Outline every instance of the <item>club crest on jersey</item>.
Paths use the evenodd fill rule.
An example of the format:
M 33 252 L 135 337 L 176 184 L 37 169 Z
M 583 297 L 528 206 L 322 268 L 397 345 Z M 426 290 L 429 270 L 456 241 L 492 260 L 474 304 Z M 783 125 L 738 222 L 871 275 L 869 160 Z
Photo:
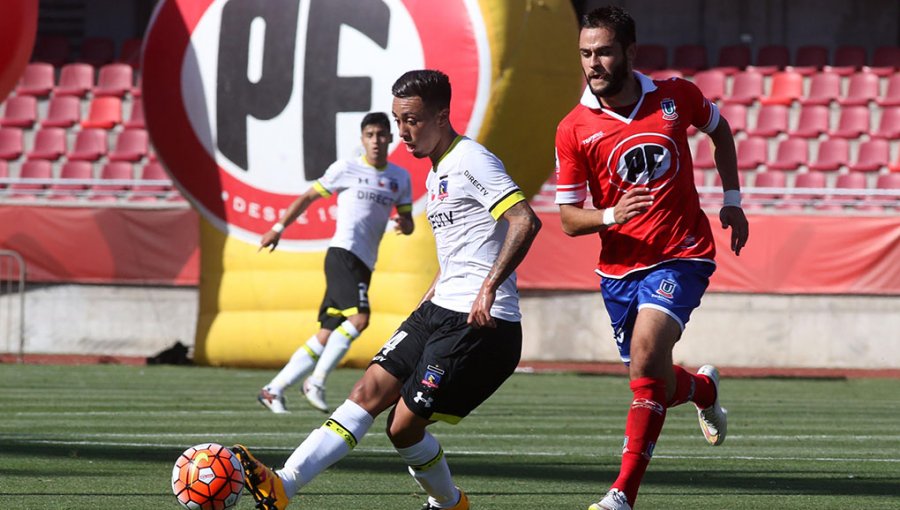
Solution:
M 444 179 L 439 182 L 437 198 L 439 200 L 444 200 L 448 195 L 448 180 Z
M 665 298 L 670 299 L 674 298 L 674 293 L 677 284 L 671 280 L 665 279 L 661 281 L 656 293 Z
M 676 111 L 676 106 L 674 100 L 669 98 L 661 100 L 660 106 L 663 113 L 662 116 L 663 119 L 669 121 L 674 120 L 678 118 L 678 114 Z

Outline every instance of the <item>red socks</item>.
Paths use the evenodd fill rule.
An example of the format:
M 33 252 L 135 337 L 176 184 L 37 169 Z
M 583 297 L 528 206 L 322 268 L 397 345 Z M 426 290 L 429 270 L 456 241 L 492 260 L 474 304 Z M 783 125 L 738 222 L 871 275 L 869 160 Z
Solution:
M 633 506 L 642 479 L 648 465 L 665 419 L 666 409 L 664 404 L 666 395 L 664 379 L 640 378 L 631 381 L 630 385 L 634 398 L 626 420 L 625 442 L 619 475 L 612 487 L 623 491 Z
M 678 365 L 674 365 L 673 368 L 675 373 L 676 387 L 672 400 L 668 402 L 667 407 L 674 407 L 689 401 L 693 402 L 702 409 L 709 407 L 715 402 L 716 394 L 715 386 L 707 376 L 692 374 L 687 371 Z

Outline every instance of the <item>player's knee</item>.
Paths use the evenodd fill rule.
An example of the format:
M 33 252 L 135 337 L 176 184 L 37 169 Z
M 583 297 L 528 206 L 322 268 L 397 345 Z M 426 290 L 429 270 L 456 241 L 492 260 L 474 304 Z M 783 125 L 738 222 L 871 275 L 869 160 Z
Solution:
M 360 333 L 368 327 L 369 323 L 369 314 L 356 314 L 347 318 L 347 319 L 356 329 Z

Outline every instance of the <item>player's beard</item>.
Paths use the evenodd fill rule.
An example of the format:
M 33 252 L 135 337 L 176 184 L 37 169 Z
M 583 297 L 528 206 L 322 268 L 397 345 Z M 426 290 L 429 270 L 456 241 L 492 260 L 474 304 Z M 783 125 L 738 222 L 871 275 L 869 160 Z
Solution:
M 615 68 L 611 69 L 607 85 L 598 89 L 590 85 L 590 81 L 588 78 L 588 83 L 592 93 L 597 97 L 601 97 L 606 98 L 614 96 L 622 90 L 630 74 L 627 65 L 627 61 L 623 59 Z

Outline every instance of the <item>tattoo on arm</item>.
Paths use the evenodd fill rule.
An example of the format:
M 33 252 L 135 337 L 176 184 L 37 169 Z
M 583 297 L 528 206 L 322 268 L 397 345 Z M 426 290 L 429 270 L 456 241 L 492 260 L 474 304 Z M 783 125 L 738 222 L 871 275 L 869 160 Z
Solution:
M 509 208 L 502 216 L 509 224 L 509 228 L 499 254 L 487 276 L 486 281 L 491 289 L 496 290 L 512 273 L 525 257 L 533 241 L 541 227 L 541 223 L 527 202 L 523 200 Z

